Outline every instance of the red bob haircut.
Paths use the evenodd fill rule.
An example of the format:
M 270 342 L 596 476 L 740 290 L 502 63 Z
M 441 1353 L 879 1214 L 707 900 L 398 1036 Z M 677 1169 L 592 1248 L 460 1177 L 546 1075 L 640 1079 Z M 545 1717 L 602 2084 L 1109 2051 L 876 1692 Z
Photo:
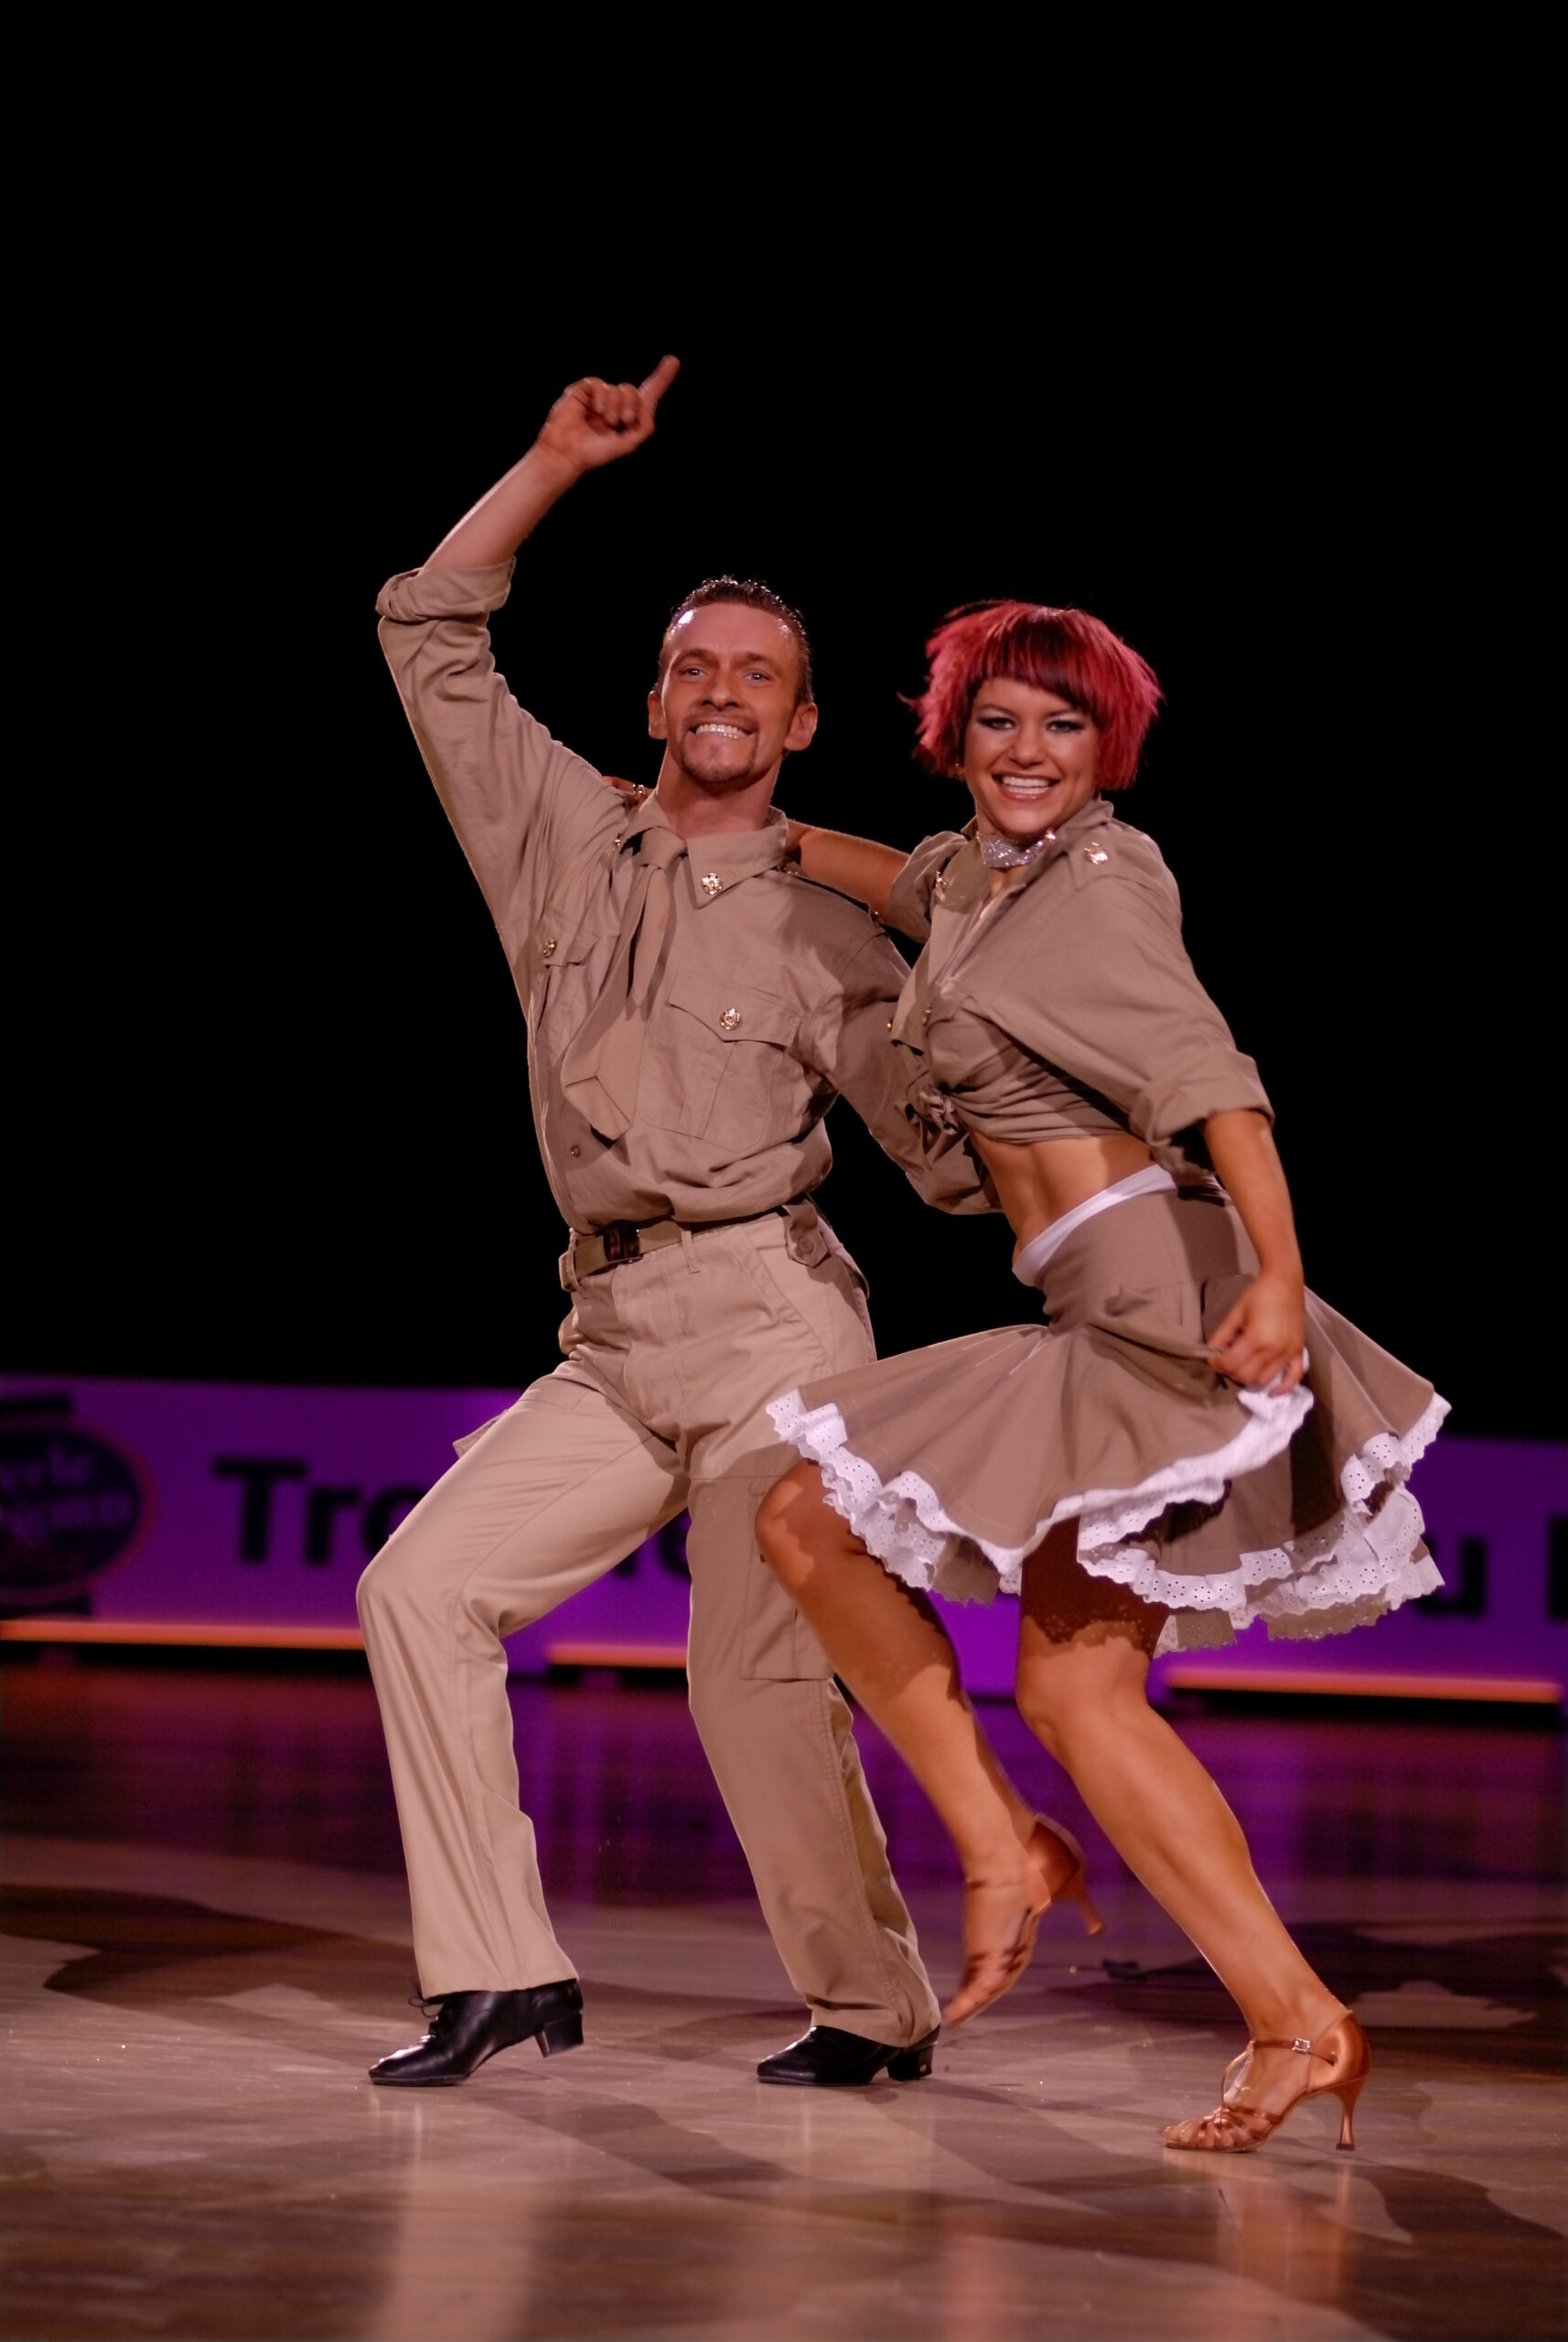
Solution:
M 961 765 L 966 727 L 977 691 L 988 680 L 1009 676 L 1059 696 L 1089 716 L 1101 733 L 1098 784 L 1106 790 L 1126 787 L 1135 777 L 1140 752 L 1162 696 L 1155 674 L 1143 658 L 1097 618 L 1077 609 L 1000 600 L 966 606 L 948 615 L 926 645 L 929 664 L 926 690 L 913 704 L 918 719 L 917 756 L 929 769 L 951 777 Z

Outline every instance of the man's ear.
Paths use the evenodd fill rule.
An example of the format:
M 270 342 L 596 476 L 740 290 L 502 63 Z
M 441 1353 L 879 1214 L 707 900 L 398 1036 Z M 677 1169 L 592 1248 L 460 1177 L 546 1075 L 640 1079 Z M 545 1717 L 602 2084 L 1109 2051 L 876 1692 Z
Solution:
M 668 737 L 668 727 L 660 693 L 651 689 L 648 694 L 648 728 L 650 736 L 655 740 L 665 741 Z
M 802 702 L 796 708 L 783 745 L 786 753 L 798 753 L 809 747 L 813 739 L 819 721 L 819 709 L 814 702 Z

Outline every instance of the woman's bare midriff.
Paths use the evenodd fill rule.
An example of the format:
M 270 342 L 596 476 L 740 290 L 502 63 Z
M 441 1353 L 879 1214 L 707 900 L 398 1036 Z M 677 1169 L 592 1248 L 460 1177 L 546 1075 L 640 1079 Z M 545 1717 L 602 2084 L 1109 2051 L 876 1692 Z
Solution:
M 1127 1133 L 1111 1133 L 1101 1135 L 1064 1138 L 1020 1145 L 993 1142 L 972 1133 L 972 1142 L 991 1176 L 999 1201 L 1015 1235 L 1015 1255 L 1034 1236 L 1097 1193 L 1148 1166 L 1154 1160 L 1148 1145 Z

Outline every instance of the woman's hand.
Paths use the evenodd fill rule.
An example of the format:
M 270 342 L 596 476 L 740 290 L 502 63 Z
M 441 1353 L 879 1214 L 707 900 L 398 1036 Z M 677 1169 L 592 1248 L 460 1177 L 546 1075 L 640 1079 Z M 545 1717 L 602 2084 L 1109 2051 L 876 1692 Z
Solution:
M 1283 1394 L 1297 1386 L 1305 1370 L 1305 1284 L 1288 1191 L 1266 1117 L 1254 1110 L 1231 1110 L 1208 1118 L 1203 1129 L 1211 1162 L 1238 1212 L 1262 1264 L 1260 1273 L 1216 1329 L 1208 1348 L 1220 1372 L 1244 1388 L 1268 1388 Z
M 1305 1290 L 1300 1277 L 1265 1269 L 1248 1287 L 1215 1331 L 1208 1348 L 1221 1374 L 1246 1389 L 1268 1389 L 1275 1396 L 1295 1389 L 1305 1370 Z

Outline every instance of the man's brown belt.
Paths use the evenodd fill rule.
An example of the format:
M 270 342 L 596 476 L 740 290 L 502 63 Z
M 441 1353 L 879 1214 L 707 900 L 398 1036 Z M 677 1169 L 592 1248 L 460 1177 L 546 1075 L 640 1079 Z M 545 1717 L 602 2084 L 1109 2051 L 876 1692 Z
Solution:
M 562 1287 L 570 1292 L 573 1283 L 613 1266 L 639 1259 L 650 1252 L 680 1243 L 684 1233 L 699 1234 L 710 1229 L 743 1224 L 737 1219 L 683 1224 L 670 1219 L 647 1223 L 612 1222 L 591 1236 L 575 1236 L 559 1263 Z M 746 1220 L 771 1216 L 769 1211 L 743 1216 Z M 771 1209 L 791 1211 L 793 1206 L 782 1206 Z

